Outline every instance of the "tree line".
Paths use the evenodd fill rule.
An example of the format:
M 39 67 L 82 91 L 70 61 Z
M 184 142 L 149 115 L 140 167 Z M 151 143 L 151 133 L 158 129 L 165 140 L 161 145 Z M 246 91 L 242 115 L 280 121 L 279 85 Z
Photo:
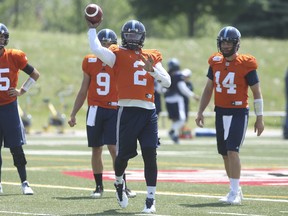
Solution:
M 96 0 L 98 1 L 81 0 L 0 0 L 0 21 L 10 27 L 28 30 L 51 31 L 57 31 L 69 33 L 81 33 L 87 31 L 87 26 L 83 17 L 83 10 L 88 3 L 96 3 L 102 7 L 104 14 L 104 19 L 102 27 L 120 30 L 124 22 L 129 19 L 138 19 L 142 21 L 148 30 L 149 36 L 164 38 L 202 37 L 213 35 L 218 31 L 221 26 L 232 25 L 238 28 L 244 36 L 259 37 L 283 39 L 288 38 L 288 0 L 243 0 L 239 1 L 223 0 L 136 0 Z

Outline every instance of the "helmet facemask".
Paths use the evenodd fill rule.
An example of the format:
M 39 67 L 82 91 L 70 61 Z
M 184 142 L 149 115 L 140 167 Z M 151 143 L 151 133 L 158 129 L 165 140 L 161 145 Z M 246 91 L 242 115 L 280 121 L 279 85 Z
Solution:
M 217 45 L 218 49 L 222 54 L 225 57 L 229 57 L 236 53 L 238 50 L 240 46 L 240 40 L 236 39 L 226 38 L 218 38 L 217 41 Z M 232 42 L 233 44 L 233 45 L 232 49 L 228 52 L 224 52 L 221 48 L 221 43 L 225 41 L 228 42 Z
M 127 33 L 123 33 L 123 38 L 126 44 L 128 49 L 135 50 L 137 50 L 142 48 L 144 44 L 141 42 L 142 36 L 142 34 L 137 33 L 133 32 L 129 32 Z

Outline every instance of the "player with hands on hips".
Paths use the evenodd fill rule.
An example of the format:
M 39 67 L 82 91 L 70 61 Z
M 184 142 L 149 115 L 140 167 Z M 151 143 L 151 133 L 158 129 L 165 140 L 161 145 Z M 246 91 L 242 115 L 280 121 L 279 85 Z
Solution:
M 29 64 L 26 55 L 23 51 L 15 49 L 7 49 L 4 47 L 8 44 L 9 38 L 9 32 L 7 28 L 4 24 L 0 23 L 0 96 L 0 151 L 4 143 L 4 148 L 9 148 L 13 158 L 14 165 L 17 169 L 21 182 L 22 191 L 24 195 L 32 195 L 33 191 L 29 185 L 27 178 L 26 167 L 27 161 L 22 145 L 26 144 L 25 130 L 21 119 L 19 115 L 17 98 L 27 92 L 39 78 L 40 74 L 36 68 Z M 29 77 L 19 89 L 17 87 L 18 82 L 19 70 L 24 71 Z M 3 189 L 1 183 L 1 176 L 2 158 L 0 153 L 0 193 L 3 193 Z
M 73 110 L 72 110 L 68 124 L 73 128 L 76 124 L 76 115 L 84 103 L 87 97 L 88 105 L 86 127 L 88 143 L 88 147 L 92 147 L 92 153 L 91 162 L 96 188 L 91 195 L 92 198 L 101 198 L 104 192 L 103 181 L 103 166 L 102 155 L 103 145 L 107 145 L 109 151 L 112 158 L 114 169 L 114 165 L 116 156 L 116 127 L 118 106 L 117 101 L 118 99 L 114 73 L 113 69 L 108 66 L 99 59 L 93 53 L 85 56 L 82 63 L 83 77 L 81 87 L 75 100 Z M 115 32 L 110 29 L 102 29 L 97 36 L 103 46 L 108 48 L 113 44 L 117 44 L 117 36 Z M 132 198 L 137 194 L 128 189 L 126 183 L 124 190 L 127 196 Z M 125 179 L 125 173 L 124 175 L 124 181 Z
M 252 91 L 254 102 L 254 109 L 256 116 L 256 121 L 254 126 L 254 130 L 259 137 L 264 130 L 263 113 L 263 100 L 257 70 L 257 63 L 254 56 L 247 54 L 238 54 L 240 43 L 241 34 L 237 28 L 231 26 L 227 26 L 220 30 L 217 39 L 217 45 L 219 52 L 212 55 L 208 60 L 209 66 L 207 77 L 208 78 L 202 94 L 198 111 L 196 118 L 196 124 L 200 127 L 204 127 L 204 116 L 203 112 L 208 105 L 214 91 L 214 100 L 216 119 L 215 123 L 216 129 L 217 143 L 218 153 L 222 155 L 224 162 L 226 173 L 230 181 L 230 192 L 224 197 L 219 200 L 222 202 L 236 205 L 241 203 L 243 196 L 240 185 L 241 165 L 239 151 L 244 139 L 248 123 L 249 112 L 248 97 L 248 88 Z
M 105 63 L 111 67 L 115 72 L 117 78 L 116 83 L 118 91 L 118 103 L 119 107 L 117 123 L 117 156 L 115 162 L 115 179 L 116 197 L 119 204 L 122 208 L 126 208 L 128 204 L 128 199 L 123 190 L 125 183 L 123 180 L 123 175 L 129 160 L 137 155 L 137 140 L 140 144 L 144 165 L 144 173 L 147 189 L 147 194 L 144 207 L 143 212 L 148 213 L 152 213 L 156 211 L 155 204 L 155 198 L 157 178 L 157 163 L 158 131 L 157 116 L 154 101 L 154 82 L 155 78 L 163 87 L 170 87 L 171 80 L 169 75 L 162 65 L 162 56 L 160 52 L 154 49 L 143 49 L 146 33 L 144 25 L 140 22 L 136 20 L 130 20 L 124 24 L 121 31 L 122 45 L 118 46 L 112 45 L 108 49 L 102 46 L 97 36 L 95 25 L 89 24 L 88 37 L 91 50 Z

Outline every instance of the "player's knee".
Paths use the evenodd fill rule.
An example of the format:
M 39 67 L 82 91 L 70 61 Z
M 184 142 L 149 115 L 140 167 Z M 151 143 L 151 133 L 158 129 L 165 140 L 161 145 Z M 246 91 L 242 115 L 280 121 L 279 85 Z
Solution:
M 157 162 L 156 164 L 157 157 L 157 153 L 155 148 L 143 148 L 142 151 L 142 156 L 144 161 L 145 167 L 149 167 L 153 168 L 157 167 Z
M 12 155 L 14 163 L 14 165 L 15 167 L 24 166 L 27 164 L 26 158 L 23 150 L 22 146 L 18 146 L 20 147 L 11 148 L 10 151 Z

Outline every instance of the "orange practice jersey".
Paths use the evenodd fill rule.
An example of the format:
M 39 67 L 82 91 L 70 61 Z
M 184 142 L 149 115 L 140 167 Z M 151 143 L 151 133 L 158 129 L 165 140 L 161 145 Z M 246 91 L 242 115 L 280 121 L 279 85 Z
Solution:
M 229 62 L 224 58 L 222 54 L 216 53 L 209 58 L 208 62 L 212 69 L 213 73 L 214 92 L 215 102 L 215 106 L 226 108 L 244 108 L 248 107 L 248 83 L 246 77 L 245 77 L 248 73 L 257 69 L 257 64 L 256 60 L 253 56 L 249 55 L 239 54 L 233 61 Z
M 116 56 L 116 60 L 115 64 L 113 68 L 115 70 L 117 82 L 118 94 L 119 99 L 130 99 L 143 100 L 151 102 L 154 102 L 154 78 L 146 71 L 143 68 L 144 63 L 143 62 L 140 55 L 142 54 L 146 57 L 151 56 L 154 61 L 154 65 L 162 61 L 162 56 L 160 52 L 156 50 L 149 49 L 142 49 L 139 51 L 130 50 L 114 45 L 109 47 Z
M 0 105 L 3 105 L 8 104 L 16 100 L 18 98 L 16 97 L 10 97 L 8 94 L 8 89 L 12 87 L 16 88 L 18 83 L 19 70 L 24 68 L 27 65 L 28 61 L 26 56 L 25 53 L 20 50 L 12 49 L 4 49 L 4 53 L 0 57 Z
M 105 64 L 93 54 L 85 56 L 82 63 L 82 68 L 83 72 L 89 75 L 91 79 L 88 91 L 88 95 L 87 99 L 89 107 L 94 105 L 106 108 L 110 108 L 117 109 L 117 100 L 118 102 L 117 93 L 115 79 L 114 71 L 110 67 Z

